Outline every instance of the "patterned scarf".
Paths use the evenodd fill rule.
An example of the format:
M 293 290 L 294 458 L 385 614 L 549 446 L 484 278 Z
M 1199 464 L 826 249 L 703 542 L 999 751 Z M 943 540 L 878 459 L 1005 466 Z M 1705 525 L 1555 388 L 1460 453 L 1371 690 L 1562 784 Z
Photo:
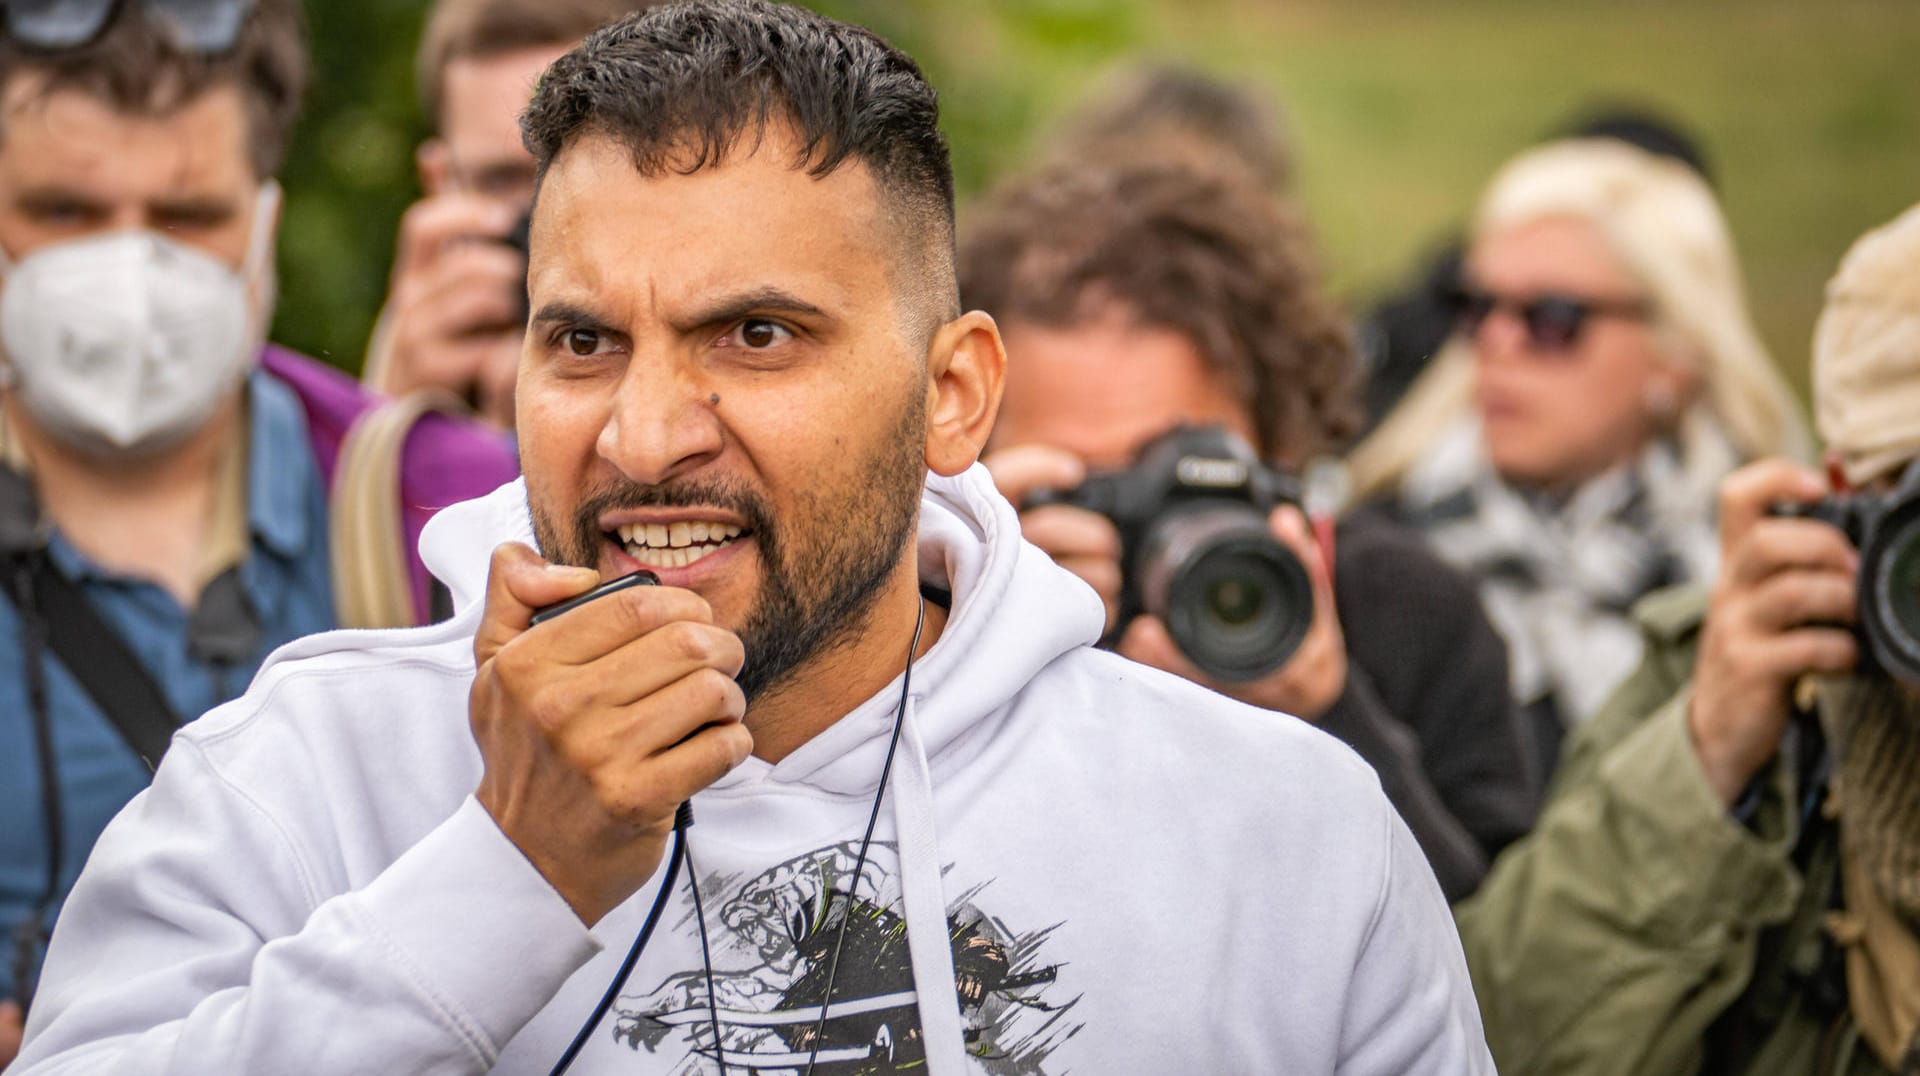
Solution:
M 1520 490 L 1502 480 L 1485 456 L 1477 422 L 1469 418 L 1448 431 L 1408 474 L 1401 490 L 1401 508 L 1443 558 L 1475 578 L 1488 613 L 1508 644 L 1514 697 L 1525 705 L 1547 698 L 1569 727 L 1590 716 L 1640 660 L 1642 639 L 1628 612 L 1639 598 L 1666 585 L 1710 581 L 1718 565 L 1718 544 L 1713 516 L 1718 482 L 1740 462 L 1728 438 L 1697 408 L 1675 438 L 1653 442 L 1639 457 L 1592 479 L 1567 496 L 1550 499 Z

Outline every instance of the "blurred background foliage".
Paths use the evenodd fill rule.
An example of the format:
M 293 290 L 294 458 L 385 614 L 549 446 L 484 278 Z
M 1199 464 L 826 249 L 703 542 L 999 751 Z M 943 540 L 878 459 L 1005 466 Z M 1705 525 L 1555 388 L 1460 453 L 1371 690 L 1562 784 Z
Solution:
M 1299 193 L 1320 235 L 1331 285 L 1357 307 L 1407 277 L 1430 249 L 1463 222 L 1482 186 L 1501 161 L 1598 101 L 1656 107 L 1694 131 L 1706 146 L 1747 270 L 1756 317 L 1781 366 L 1804 386 L 1807 349 L 1824 282 L 1851 240 L 1920 198 L 1920 5 L 1910 0 L 1028 0 L 815 0 L 817 9 L 872 27 L 919 58 L 940 91 L 964 207 L 965 198 L 1029 159 L 1049 123 L 1118 66 L 1141 59 L 1189 64 L 1252 86 L 1285 112 L 1296 143 Z M 313 90 L 288 171 L 277 339 L 355 371 L 384 290 L 397 217 L 417 193 L 412 152 L 425 132 L 411 67 L 425 0 L 316 0 L 307 6 L 317 65 Z

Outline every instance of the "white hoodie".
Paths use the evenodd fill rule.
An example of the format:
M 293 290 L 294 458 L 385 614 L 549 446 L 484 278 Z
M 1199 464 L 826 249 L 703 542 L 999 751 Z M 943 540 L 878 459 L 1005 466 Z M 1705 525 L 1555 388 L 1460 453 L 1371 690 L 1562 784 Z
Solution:
M 1091 647 L 1103 615 L 1093 593 L 1020 538 L 1016 515 L 978 468 L 956 480 L 929 479 L 918 546 L 922 581 L 952 593 L 951 618 L 936 645 L 914 666 L 900 747 L 856 897 L 815 1073 L 1047 1074 L 1174 1073 L 1492 1073 L 1450 913 L 1416 845 L 1358 756 L 1305 723 L 1254 709 Z M 423 554 L 456 595 L 457 617 L 435 628 L 313 636 L 279 650 L 245 695 L 181 730 L 154 782 L 105 832 L 62 915 L 16 1076 L 62 1073 L 547 1073 L 615 975 L 666 871 L 588 931 L 472 797 L 482 769 L 466 716 L 472 642 L 491 547 L 532 538 L 521 484 L 442 512 L 423 538 Z M 844 893 L 876 790 L 901 686 L 896 680 L 776 766 L 754 758 L 696 797 L 689 843 L 703 903 L 726 1072 L 804 1073 L 824 963 L 848 906 Z M 650 944 L 571 1073 L 717 1073 L 703 959 L 685 872 Z

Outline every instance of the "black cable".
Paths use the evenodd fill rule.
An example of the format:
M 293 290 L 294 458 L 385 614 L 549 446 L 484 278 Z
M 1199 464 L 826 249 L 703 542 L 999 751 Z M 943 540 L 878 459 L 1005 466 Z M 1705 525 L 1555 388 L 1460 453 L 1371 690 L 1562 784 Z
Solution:
M 924 623 L 925 601 L 924 596 L 920 603 L 916 626 L 907 657 L 902 686 L 889 745 L 850 883 L 843 904 L 841 924 L 838 929 L 821 1000 L 821 1006 L 809 1048 L 809 1061 L 804 1076 L 812 1076 L 815 1067 L 846 934 L 853 912 L 852 903 L 861 879 L 904 722 L 904 709 L 908 699 L 912 669 Z
M 914 662 L 925 621 L 925 599 L 921 599 L 886 757 L 859 851 L 848 896 L 829 967 L 820 1012 L 811 1045 L 807 1076 L 812 1076 L 851 911 L 850 902 L 862 874 L 902 730 Z M 686 831 L 692 824 L 691 802 L 681 804 L 675 818 L 675 843 L 666 876 L 638 936 L 590 1018 L 581 1028 L 549 1076 L 563 1076 L 609 1009 L 649 941 L 676 880 L 682 861 L 690 859 Z M 725 1076 L 724 1048 L 718 1019 L 710 949 L 697 879 L 689 865 L 689 878 L 694 898 L 707 986 L 709 1015 L 715 1040 L 716 1057 Z
M 718 1016 L 709 940 L 705 920 L 701 894 L 698 883 L 698 873 L 689 847 L 687 855 L 688 878 L 694 901 L 707 993 L 707 1003 L 715 1048 L 715 1058 L 720 1067 L 721 1076 L 727 1076 L 727 1067 L 724 1057 L 724 1048 Z
M 617 973 L 591 1015 L 548 1075 L 563 1076 L 611 1006 L 650 940 L 675 882 L 686 851 L 687 829 L 692 823 L 691 803 L 682 803 L 676 813 L 674 831 L 675 842 L 665 877 L 641 929 Z
M 19 614 L 23 648 L 23 671 L 41 787 L 43 822 L 47 845 L 46 882 L 40 899 L 17 929 L 13 988 L 23 1009 L 30 1007 L 35 988 L 37 953 L 47 939 L 47 924 L 57 897 L 64 866 L 64 813 L 53 735 L 44 661 L 48 630 L 40 611 L 33 581 L 34 564 L 27 556 L 14 559 L 11 583 Z

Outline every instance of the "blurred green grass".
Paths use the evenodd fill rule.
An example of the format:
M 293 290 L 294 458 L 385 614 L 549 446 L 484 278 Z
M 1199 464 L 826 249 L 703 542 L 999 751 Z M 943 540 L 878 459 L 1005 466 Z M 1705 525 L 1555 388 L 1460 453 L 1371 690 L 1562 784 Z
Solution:
M 1297 141 L 1301 197 L 1320 235 L 1332 286 L 1358 303 L 1399 281 L 1437 241 L 1460 225 L 1489 174 L 1505 159 L 1595 101 L 1635 102 L 1668 112 L 1699 135 L 1714 167 L 1749 280 L 1756 321 L 1791 380 L 1804 386 L 1807 345 L 1825 281 L 1850 241 L 1920 198 L 1920 3 L 1904 0 L 1032 0 L 820 0 L 820 9 L 870 25 L 919 57 L 940 90 L 963 200 L 1027 159 L 1046 126 L 1110 68 L 1139 57 L 1186 63 L 1257 86 L 1286 111 Z M 421 132 L 409 71 L 421 5 L 417 0 L 334 0 L 309 6 L 319 76 L 289 174 L 278 338 L 354 370 L 384 287 L 394 224 L 413 192 L 411 151 Z

